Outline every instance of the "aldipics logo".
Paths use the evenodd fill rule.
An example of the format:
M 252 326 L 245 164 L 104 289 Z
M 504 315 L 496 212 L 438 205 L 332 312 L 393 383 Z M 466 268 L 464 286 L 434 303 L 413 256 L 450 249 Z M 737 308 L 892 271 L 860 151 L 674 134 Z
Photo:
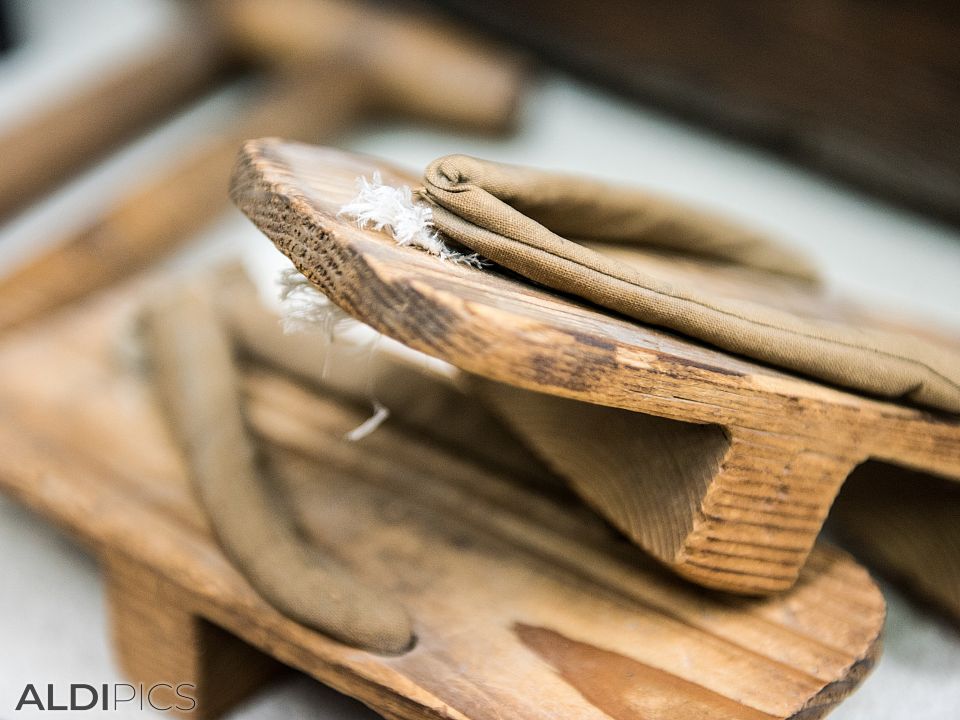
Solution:
M 173 683 L 160 682 L 152 685 L 122 683 L 102 684 L 98 686 L 82 683 L 74 683 L 58 689 L 52 683 L 38 689 L 32 682 L 26 685 L 15 708 L 16 712 L 30 708 L 41 711 L 79 711 L 92 710 L 111 711 L 138 706 L 140 710 L 151 709 L 162 712 L 175 711 L 183 713 L 193 711 L 197 705 L 194 695 L 195 685 L 188 683 Z

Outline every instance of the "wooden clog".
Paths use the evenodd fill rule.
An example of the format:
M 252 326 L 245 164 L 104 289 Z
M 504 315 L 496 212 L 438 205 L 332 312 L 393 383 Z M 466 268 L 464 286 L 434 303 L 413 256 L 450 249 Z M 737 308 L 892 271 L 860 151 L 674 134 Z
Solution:
M 884 615 L 883 598 L 865 571 L 842 552 L 818 545 L 791 592 L 765 599 L 734 598 L 689 584 L 668 573 L 578 504 L 409 429 L 389 422 L 360 443 L 345 442 L 342 435 L 367 416 L 368 408 L 323 392 L 254 357 L 264 355 L 238 332 L 246 412 L 281 496 L 296 511 L 303 534 L 332 552 L 359 577 L 398 598 L 413 616 L 418 643 L 406 654 L 388 658 L 346 646 L 281 616 L 256 594 L 221 552 L 205 523 L 141 366 L 122 352 L 122 341 L 137 318 L 140 297 L 154 297 L 157 287 L 140 284 L 110 294 L 0 340 L 0 489 L 70 532 L 94 551 L 105 567 L 119 661 L 133 681 L 195 682 L 196 717 L 214 717 L 276 672 L 277 659 L 363 701 L 386 718 L 580 718 L 721 717 L 754 720 L 821 717 L 856 686 L 876 659 Z
M 871 458 L 960 480 L 960 418 L 857 395 L 722 352 L 670 332 L 640 324 L 487 268 L 480 270 L 443 261 L 412 248 L 398 247 L 386 233 L 360 229 L 337 212 L 355 195 L 357 178 L 380 172 L 386 184 L 417 186 L 417 178 L 372 158 L 270 139 L 247 142 L 235 169 L 232 188 L 234 201 L 322 292 L 350 314 L 388 336 L 478 376 L 540 395 L 537 415 L 554 421 L 542 431 L 553 437 L 566 432 L 571 443 L 589 435 L 580 422 L 560 422 L 569 400 L 583 401 L 580 411 L 588 423 L 591 412 L 635 412 L 643 435 L 659 439 L 640 448 L 650 468 L 668 468 L 670 472 L 638 472 L 635 487 L 600 487 L 584 496 L 653 556 L 685 577 L 707 586 L 748 594 L 772 593 L 793 586 L 841 485 L 854 468 Z M 819 296 L 797 297 L 795 293 L 783 301 L 820 305 L 824 314 L 849 312 L 846 307 Z M 763 285 L 755 291 L 776 299 L 779 290 Z

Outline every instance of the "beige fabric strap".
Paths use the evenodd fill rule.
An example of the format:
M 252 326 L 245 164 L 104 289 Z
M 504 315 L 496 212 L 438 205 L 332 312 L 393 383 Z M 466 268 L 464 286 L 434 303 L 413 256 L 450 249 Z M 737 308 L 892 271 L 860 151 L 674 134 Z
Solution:
M 191 479 L 222 548 L 255 589 L 278 610 L 296 620 L 347 643 L 385 654 L 398 654 L 408 650 L 413 641 L 413 622 L 400 603 L 380 590 L 363 584 L 335 559 L 300 536 L 292 517 L 281 505 L 262 471 L 265 464 L 250 440 L 242 410 L 231 340 L 219 321 L 212 301 L 202 288 L 191 288 L 154 302 L 143 317 L 144 341 L 149 352 L 153 379 L 165 417 L 182 450 Z
M 596 181 L 454 155 L 438 159 L 427 168 L 422 196 L 434 203 L 434 223 L 441 232 L 487 258 L 534 281 L 583 298 L 646 323 L 667 327 L 725 349 L 846 387 L 892 398 L 903 398 L 951 412 L 960 412 L 960 354 L 954 349 L 908 333 L 825 318 L 793 308 L 785 309 L 686 283 L 615 260 L 583 245 L 579 241 L 639 246 L 730 262 L 811 284 L 816 276 L 806 259 L 759 234 L 649 194 Z

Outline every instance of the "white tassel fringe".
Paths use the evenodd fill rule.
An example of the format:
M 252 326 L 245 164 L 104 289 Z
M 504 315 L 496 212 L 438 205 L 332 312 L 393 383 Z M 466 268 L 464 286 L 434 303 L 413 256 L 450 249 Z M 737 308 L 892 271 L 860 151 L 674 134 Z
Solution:
M 415 202 L 409 186 L 394 187 L 383 184 L 380 173 L 375 171 L 371 182 L 365 176 L 357 179 L 358 194 L 353 200 L 342 207 L 339 214 L 355 219 L 359 227 L 389 232 L 399 245 L 416 247 L 442 259 L 479 268 L 487 263 L 476 253 L 467 254 L 451 249 L 433 228 L 432 219 L 432 209 L 428 204 Z
M 282 311 L 282 321 L 284 332 L 318 332 L 322 334 L 327 348 L 334 342 L 337 329 L 346 326 L 359 326 L 360 324 L 330 300 L 314 286 L 294 267 L 281 270 L 278 278 Z M 370 387 L 370 399 L 373 406 L 373 415 L 343 436 L 347 441 L 354 442 L 365 439 L 390 417 L 390 410 L 373 396 L 373 391 Z M 321 375 L 326 376 L 327 351 L 321 361 L 323 365 Z
M 291 267 L 280 271 L 277 281 L 280 291 L 283 330 L 287 333 L 308 331 L 322 333 L 329 342 L 333 339 L 336 329 L 341 326 L 356 323 L 354 319 L 325 296 L 303 275 L 295 268 Z

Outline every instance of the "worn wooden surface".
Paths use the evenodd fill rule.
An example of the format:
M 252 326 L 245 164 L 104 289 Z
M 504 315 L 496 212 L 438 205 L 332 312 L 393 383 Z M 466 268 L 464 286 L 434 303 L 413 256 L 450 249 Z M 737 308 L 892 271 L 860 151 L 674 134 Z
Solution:
M 213 293 L 222 322 L 233 336 L 238 354 L 252 362 L 268 366 L 315 386 L 322 385 L 327 393 L 350 403 L 371 407 L 374 399 L 388 408 L 391 418 L 401 421 L 407 428 L 454 449 L 458 455 L 530 485 L 539 485 L 557 493 L 564 487 L 564 481 L 554 474 L 494 416 L 488 407 L 467 395 L 446 369 L 426 366 L 416 357 L 400 363 L 395 353 L 377 352 L 386 344 L 381 337 L 374 344 L 365 346 L 348 343 L 329 343 L 326 335 L 315 328 L 296 332 L 285 332 L 274 311 L 265 306 L 243 269 L 235 266 L 222 269 L 216 273 Z
M 359 699 L 388 718 L 787 718 L 819 718 L 855 687 L 876 659 L 884 613 L 883 599 L 865 571 L 839 551 L 819 545 L 791 592 L 767 599 L 734 598 L 703 590 L 667 573 L 565 496 L 506 476 L 399 421 L 383 427 L 359 445 L 342 441 L 343 433 L 368 416 L 368 407 L 322 394 L 260 363 L 245 361 L 242 380 L 248 422 L 264 453 L 268 475 L 295 513 L 304 534 L 336 555 L 363 580 L 397 596 L 414 615 L 418 644 L 406 654 L 387 658 L 347 647 L 282 617 L 263 601 L 231 566 L 211 538 L 129 340 L 139 297 L 153 297 L 157 287 L 143 283 L 6 335 L 0 342 L 0 488 L 78 537 L 98 554 L 107 570 L 121 661 L 135 677 L 200 683 L 194 695 L 205 702 L 194 714 L 217 711 L 271 673 L 270 662 L 252 659 L 250 647 L 229 644 L 216 628 Z M 244 675 L 217 696 L 216 687 L 239 663 Z
M 635 486 L 608 493 L 597 483 L 587 498 L 652 554 L 684 576 L 708 586 L 747 593 L 775 592 L 793 585 L 841 485 L 852 469 L 869 457 L 960 479 L 960 420 L 843 391 L 724 353 L 673 334 L 629 321 L 489 269 L 479 270 L 443 262 L 415 249 L 398 247 L 386 234 L 362 230 L 336 213 L 355 193 L 355 178 L 381 170 L 386 183 L 416 185 L 418 179 L 369 158 L 270 139 L 247 143 L 234 172 L 233 194 L 235 201 L 311 281 L 347 312 L 388 336 L 467 371 L 520 389 L 554 396 L 547 436 L 566 432 L 573 442 L 589 421 L 562 422 L 563 398 L 641 413 L 648 433 L 661 417 L 660 436 L 672 435 L 678 421 L 702 426 L 685 432 L 697 436 L 642 449 L 648 464 L 680 468 L 665 482 L 643 478 L 643 462 L 638 462 Z M 769 279 L 753 284 L 743 269 L 700 268 L 691 260 L 674 266 L 650 256 L 666 272 L 690 272 L 731 292 L 765 298 L 767 302 L 801 306 L 825 317 L 861 318 L 854 308 Z M 642 502 L 653 491 L 659 502 Z
M 828 521 L 830 529 L 870 565 L 918 599 L 936 608 L 960 629 L 960 485 L 915 472 L 875 463 L 866 463 L 853 473 L 838 497 Z

